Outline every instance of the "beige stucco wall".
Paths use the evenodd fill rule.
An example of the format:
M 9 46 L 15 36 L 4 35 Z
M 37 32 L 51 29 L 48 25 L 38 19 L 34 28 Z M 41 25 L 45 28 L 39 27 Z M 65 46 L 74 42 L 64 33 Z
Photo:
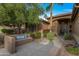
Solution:
M 73 26 L 73 30 L 72 28 L 74 34 L 79 35 L 79 16 L 77 17 L 76 18 L 72 26 Z
M 58 31 L 58 26 L 59 28 L 58 23 L 58 21 L 54 21 L 52 24 L 52 31 L 56 33 L 57 35 Z
M 42 23 L 41 28 L 43 30 L 48 30 L 49 28 L 49 24 L 45 23 Z

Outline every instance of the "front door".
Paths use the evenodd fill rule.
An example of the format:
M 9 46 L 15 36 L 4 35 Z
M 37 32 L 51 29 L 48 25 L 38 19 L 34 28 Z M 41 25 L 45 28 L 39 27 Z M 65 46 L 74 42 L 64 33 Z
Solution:
M 63 35 L 64 35 L 64 34 L 69 32 L 68 24 L 64 22 L 61 22 L 60 27 L 60 34 Z

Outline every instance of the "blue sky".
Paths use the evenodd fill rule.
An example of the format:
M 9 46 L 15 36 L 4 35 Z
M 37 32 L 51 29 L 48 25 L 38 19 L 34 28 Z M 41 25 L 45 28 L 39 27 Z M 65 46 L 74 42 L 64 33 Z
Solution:
M 61 14 L 68 13 L 72 12 L 73 6 L 75 4 L 71 3 L 65 3 L 62 5 L 54 4 L 54 6 L 52 10 L 53 15 L 55 16 Z M 42 5 L 44 9 L 50 4 L 47 3 L 43 3 L 40 5 Z M 46 12 L 46 13 L 49 17 L 50 13 L 50 12 Z M 42 17 L 43 17 L 43 16 L 42 15 Z

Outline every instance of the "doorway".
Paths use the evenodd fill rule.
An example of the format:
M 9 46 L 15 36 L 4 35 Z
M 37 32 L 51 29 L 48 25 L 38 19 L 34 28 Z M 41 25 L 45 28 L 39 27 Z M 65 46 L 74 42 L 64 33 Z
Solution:
M 65 20 L 61 20 L 57 21 L 59 22 L 60 31 L 59 29 L 59 35 L 64 35 L 65 33 L 69 33 L 69 23 L 67 19 L 63 19 Z

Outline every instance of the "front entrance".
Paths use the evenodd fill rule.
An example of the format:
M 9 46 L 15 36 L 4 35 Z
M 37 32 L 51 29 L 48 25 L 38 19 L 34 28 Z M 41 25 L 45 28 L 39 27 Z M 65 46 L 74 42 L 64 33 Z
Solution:
M 60 35 L 64 35 L 65 33 L 69 33 L 69 24 L 68 20 L 59 20 L 58 23 L 59 21 L 59 26 L 60 28 L 59 33 Z

